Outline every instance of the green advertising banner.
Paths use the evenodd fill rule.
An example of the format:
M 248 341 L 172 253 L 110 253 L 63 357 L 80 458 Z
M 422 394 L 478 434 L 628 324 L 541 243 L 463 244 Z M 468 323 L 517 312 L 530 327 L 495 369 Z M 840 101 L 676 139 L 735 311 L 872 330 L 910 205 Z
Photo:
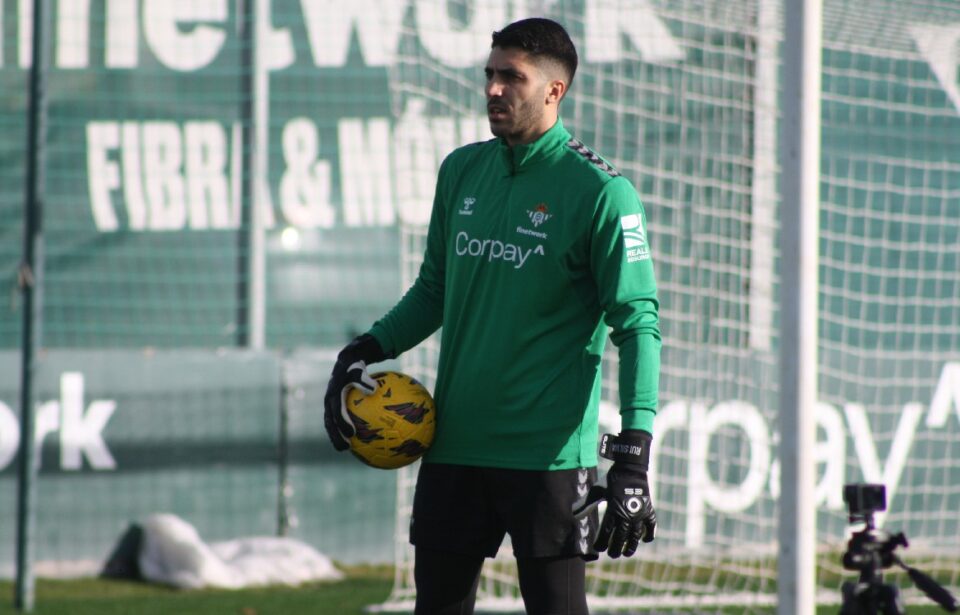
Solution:
M 181 351 L 52 351 L 40 360 L 35 421 L 39 465 L 35 557 L 46 574 L 97 573 L 126 527 L 156 513 L 172 513 L 193 524 L 205 541 L 284 534 L 298 537 L 340 561 L 388 561 L 393 553 L 395 474 L 366 468 L 348 455 L 334 455 L 322 427 L 322 393 L 331 364 L 328 354 L 305 354 L 282 359 L 273 353 Z M 12 576 L 20 421 L 16 410 L 18 358 L 15 353 L 0 354 L 0 576 Z
M 333 355 L 326 352 L 302 352 L 282 358 L 271 353 L 183 351 L 51 351 L 40 362 L 36 418 L 39 467 L 37 559 L 96 569 L 127 525 L 154 513 L 174 513 L 195 525 L 206 540 L 281 534 L 300 537 L 342 561 L 389 561 L 394 549 L 396 473 L 368 468 L 346 454 L 335 454 L 322 428 L 322 398 Z M 835 381 L 827 381 L 815 410 L 818 424 L 816 505 L 821 512 L 820 529 L 827 535 L 842 537 L 846 523 L 841 487 L 848 482 L 881 482 L 887 486 L 890 517 L 919 544 L 960 532 L 960 519 L 953 514 L 932 525 L 927 512 L 960 510 L 957 491 L 933 486 L 960 484 L 957 467 L 935 461 L 960 456 L 960 363 L 917 363 L 917 373 L 936 377 L 928 391 L 897 385 L 896 364 L 868 359 L 866 369 L 890 383 L 864 399 Z M 700 549 L 719 531 L 726 514 L 747 514 L 731 535 L 757 545 L 775 540 L 775 527 L 767 523 L 779 494 L 776 416 L 760 385 L 752 389 L 716 389 L 709 398 L 671 400 L 659 410 L 656 426 L 656 472 L 665 479 L 656 486 L 664 540 Z M 0 493 L 10 494 L 0 500 L 0 561 L 13 562 L 19 416 L 16 406 L 18 359 L 12 352 L 0 354 Z M 616 407 L 604 404 L 601 415 L 604 430 L 614 431 L 619 424 Z M 744 372 L 769 375 L 769 368 L 757 364 L 741 366 Z M 687 358 L 690 365 L 720 358 Z M 835 361 L 857 361 L 855 357 L 835 357 Z
M 45 339 L 49 345 L 74 347 L 213 346 L 242 344 L 249 332 L 251 235 L 251 207 L 263 223 L 265 336 L 272 347 L 339 344 L 380 316 L 402 290 L 396 262 L 406 253 L 397 227 L 427 222 L 438 163 L 456 145 L 487 138 L 482 85 L 490 33 L 512 19 L 541 11 L 564 22 L 580 47 L 581 69 L 561 114 L 577 136 L 611 159 L 636 185 L 647 205 L 665 306 L 673 311 L 674 338 L 697 340 L 713 322 L 728 342 L 769 348 L 774 311 L 776 258 L 776 221 L 777 23 L 750 2 L 705 2 L 697 11 L 669 3 L 611 3 L 606 1 L 516 2 L 270 0 L 251 4 L 254 18 L 241 13 L 242 2 L 149 0 L 54 0 L 52 4 L 45 241 L 47 261 Z M 951 46 L 955 10 L 871 1 L 875 27 L 844 28 L 844 2 L 825 19 L 823 230 L 835 241 L 824 246 L 825 336 L 840 339 L 848 311 L 860 313 L 870 326 L 859 326 L 852 343 L 873 344 L 890 318 L 906 326 L 927 318 L 950 319 L 934 302 L 913 313 L 841 293 L 850 283 L 870 297 L 887 267 L 903 272 L 903 285 L 886 285 L 880 292 L 956 297 L 956 280 L 911 279 L 918 270 L 957 270 L 957 254 L 935 249 L 957 243 L 957 226 L 935 223 L 956 215 L 956 135 L 960 127 L 960 93 Z M 4 262 L 16 263 L 19 253 L 32 2 L 0 1 L 0 243 Z M 0 346 L 17 346 L 19 321 L 11 311 L 0 314 Z M 915 343 L 945 349 L 953 339 L 936 333 Z M 890 16 L 896 32 L 884 37 L 877 28 Z M 16 284 L 16 269 L 0 270 L 8 286 Z M 894 252 L 860 238 L 893 241 Z M 911 215 L 903 224 L 886 224 L 902 212 Z M 925 246 L 907 254 L 901 243 Z
M 489 138 L 483 85 L 491 32 L 520 17 L 545 14 L 564 23 L 578 47 L 581 65 L 560 113 L 567 128 L 634 183 L 644 204 L 657 278 L 664 348 L 657 425 L 657 503 L 662 530 L 653 549 L 703 555 L 706 568 L 721 569 L 729 556 L 762 558 L 775 545 L 780 480 L 778 401 L 781 362 L 790 365 L 790 348 L 780 348 L 780 247 L 796 230 L 780 225 L 779 131 L 782 121 L 782 3 L 759 0 L 351 0 L 51 0 L 48 132 L 45 144 L 44 254 L 37 417 L 41 470 L 38 492 L 38 558 L 47 561 L 96 561 L 130 521 L 150 512 L 176 511 L 211 539 L 277 531 L 297 535 L 345 561 L 385 561 L 404 540 L 405 484 L 332 453 L 317 414 L 335 351 L 391 308 L 416 273 L 440 162 L 457 145 Z M 823 20 L 819 232 L 819 394 L 816 449 L 819 538 L 833 547 L 843 542 L 847 523 L 840 488 L 845 481 L 884 482 L 891 498 L 887 522 L 905 530 L 919 550 L 960 551 L 960 76 L 960 5 L 946 1 L 828 0 Z M 33 2 L 0 0 L 0 289 L 0 438 L 0 573 L 12 560 L 22 307 L 19 295 Z M 616 354 L 610 350 L 603 388 L 605 426 L 617 429 Z M 437 349 L 428 342 L 400 365 L 430 383 Z M 752 567 L 764 592 L 773 583 L 763 561 Z

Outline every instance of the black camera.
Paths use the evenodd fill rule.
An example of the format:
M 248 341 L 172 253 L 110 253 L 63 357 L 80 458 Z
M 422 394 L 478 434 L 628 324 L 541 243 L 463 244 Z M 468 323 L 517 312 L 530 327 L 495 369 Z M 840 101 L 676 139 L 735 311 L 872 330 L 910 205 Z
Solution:
M 847 505 L 851 522 L 865 521 L 867 517 L 876 512 L 886 511 L 886 490 L 884 484 L 849 484 L 844 486 L 843 493 L 843 500 Z
M 948 612 L 956 612 L 960 606 L 952 595 L 932 578 L 921 571 L 906 565 L 896 554 L 898 547 L 908 547 L 908 541 L 903 533 L 892 534 L 876 527 L 874 513 L 885 511 L 887 507 L 885 486 L 881 484 L 849 484 L 844 486 L 843 498 L 848 508 L 850 523 L 865 523 L 865 528 L 852 534 L 842 559 L 844 569 L 859 572 L 858 582 L 844 582 L 842 588 L 843 603 L 840 615 L 901 615 L 906 611 L 897 586 L 883 582 L 883 570 L 895 565 L 906 571 L 916 586 Z

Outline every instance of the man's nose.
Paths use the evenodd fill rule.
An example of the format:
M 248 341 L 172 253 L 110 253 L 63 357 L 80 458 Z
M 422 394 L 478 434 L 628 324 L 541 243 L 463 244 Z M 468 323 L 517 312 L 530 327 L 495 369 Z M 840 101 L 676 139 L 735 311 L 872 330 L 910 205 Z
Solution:
M 492 79 L 486 83 L 486 96 L 489 98 L 502 95 L 503 90 L 501 82 L 500 84 L 496 79 Z

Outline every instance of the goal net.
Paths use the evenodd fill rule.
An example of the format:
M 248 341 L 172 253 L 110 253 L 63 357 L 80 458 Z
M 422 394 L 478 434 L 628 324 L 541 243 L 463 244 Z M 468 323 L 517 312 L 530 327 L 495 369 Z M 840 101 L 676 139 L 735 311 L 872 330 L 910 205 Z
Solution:
M 776 0 L 702 0 L 513 2 L 478 0 L 471 2 L 417 3 L 406 19 L 399 59 L 388 71 L 397 131 L 409 130 L 410 154 L 398 162 L 405 285 L 416 276 L 437 166 L 452 146 L 488 137 L 483 117 L 482 70 L 491 31 L 516 18 L 540 13 L 565 23 L 578 45 L 582 65 L 560 115 L 571 132 L 611 161 L 637 187 L 646 208 L 662 306 L 663 358 L 653 477 L 659 527 L 657 540 L 626 561 L 603 559 L 588 567 L 589 598 L 594 608 L 711 609 L 734 604 L 746 610 L 775 603 L 779 471 L 777 451 L 779 240 L 793 230 L 779 226 L 777 143 L 782 5 Z M 882 482 L 887 486 L 888 511 L 878 517 L 883 526 L 911 538 L 904 556 L 955 590 L 960 584 L 960 340 L 960 150 L 960 6 L 951 1 L 826 0 L 823 12 L 823 50 L 819 384 L 816 448 L 807 452 L 817 463 L 818 602 L 837 602 L 840 583 L 856 575 L 839 565 L 849 530 L 841 486 L 854 482 Z M 416 469 L 398 473 L 397 582 L 384 611 L 408 607 L 414 595 L 407 527 Z M 509 544 L 484 569 L 479 602 L 488 610 L 514 610 L 521 604 Z M 607 345 L 601 429 L 618 430 L 615 349 Z M 435 339 L 405 355 L 405 368 L 432 384 L 438 355 Z M 448 45 L 443 65 L 433 59 L 436 45 Z M 922 598 L 903 578 L 907 599 Z

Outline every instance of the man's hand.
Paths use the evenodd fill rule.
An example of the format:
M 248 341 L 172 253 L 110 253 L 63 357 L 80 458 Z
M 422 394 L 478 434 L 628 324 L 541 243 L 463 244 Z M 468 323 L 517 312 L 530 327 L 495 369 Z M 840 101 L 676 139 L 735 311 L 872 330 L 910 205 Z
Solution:
M 628 557 L 634 554 L 640 542 L 650 542 L 654 540 L 656 527 L 656 517 L 651 498 L 647 475 L 649 464 L 649 449 L 653 435 L 641 430 L 626 430 L 618 436 L 604 435 L 601 444 L 600 455 L 615 462 L 607 474 L 607 487 L 606 491 L 607 507 L 599 530 L 595 548 L 600 552 L 606 551 L 613 559 L 622 555 Z
M 383 361 L 387 357 L 377 340 L 367 333 L 356 338 L 340 352 L 332 372 L 324 398 L 324 421 L 328 436 L 336 450 L 343 451 L 349 449 L 349 440 L 356 432 L 347 412 L 346 397 L 351 388 L 356 388 L 366 395 L 373 393 L 377 387 L 377 383 L 367 372 L 367 365 Z

